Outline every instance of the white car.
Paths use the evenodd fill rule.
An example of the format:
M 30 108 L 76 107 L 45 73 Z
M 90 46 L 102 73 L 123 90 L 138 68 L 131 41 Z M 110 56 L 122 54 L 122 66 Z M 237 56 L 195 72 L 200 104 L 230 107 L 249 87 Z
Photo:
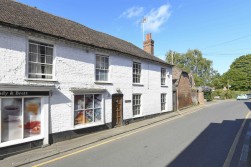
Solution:
M 238 95 L 236 99 L 239 100 L 248 100 L 250 98 L 245 94 L 240 94 L 242 95 Z

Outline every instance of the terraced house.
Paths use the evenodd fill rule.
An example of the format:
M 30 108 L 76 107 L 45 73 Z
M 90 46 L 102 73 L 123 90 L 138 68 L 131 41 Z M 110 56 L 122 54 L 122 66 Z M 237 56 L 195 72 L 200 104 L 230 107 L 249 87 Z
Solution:
M 107 34 L 93 30 L 78 23 L 49 14 L 35 8 L 14 1 L 0 0 L 0 7 L 0 118 L 1 129 L 0 138 L 0 156 L 4 156 L 14 152 L 32 148 L 68 139 L 102 128 L 121 126 L 136 120 L 172 111 L 172 66 L 154 56 L 154 42 L 148 33 L 143 50 L 130 43 Z

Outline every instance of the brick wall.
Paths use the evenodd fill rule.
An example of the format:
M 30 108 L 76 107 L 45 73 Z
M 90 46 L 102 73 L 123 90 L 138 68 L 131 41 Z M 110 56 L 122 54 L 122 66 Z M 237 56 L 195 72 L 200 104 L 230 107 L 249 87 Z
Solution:
M 178 85 L 178 107 L 179 109 L 190 106 L 191 104 L 192 106 L 192 96 L 191 85 L 189 81 L 189 77 L 187 73 L 186 72 L 182 72 L 180 78 Z

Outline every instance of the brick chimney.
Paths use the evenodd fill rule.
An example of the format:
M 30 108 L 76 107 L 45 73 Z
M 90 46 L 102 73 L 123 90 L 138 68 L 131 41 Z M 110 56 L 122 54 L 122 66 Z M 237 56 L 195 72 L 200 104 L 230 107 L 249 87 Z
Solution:
M 145 51 L 153 56 L 154 56 L 154 41 L 152 40 L 151 33 L 147 34 L 146 35 L 146 39 L 143 43 L 143 45 L 144 51 Z

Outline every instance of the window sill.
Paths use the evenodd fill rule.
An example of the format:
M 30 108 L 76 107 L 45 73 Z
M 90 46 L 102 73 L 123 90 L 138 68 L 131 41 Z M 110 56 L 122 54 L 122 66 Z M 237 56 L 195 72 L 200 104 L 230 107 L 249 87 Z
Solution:
M 93 83 L 98 84 L 114 84 L 112 82 L 102 81 L 96 81 Z
M 26 81 L 36 81 L 49 82 L 59 82 L 57 80 L 53 79 L 38 79 L 28 78 L 23 79 Z
M 161 87 L 169 87 L 166 85 L 161 85 Z
M 140 114 L 138 115 L 133 115 L 133 120 L 135 118 L 139 118 L 143 116 Z
M 24 143 L 33 141 L 40 140 L 44 139 L 45 138 L 41 136 L 43 135 L 38 135 L 40 136 L 25 138 L 26 139 L 21 139 L 13 140 L 1 143 L 0 144 L 0 148 L 6 147 L 10 146 Z
M 100 122 L 89 123 L 81 125 L 74 125 L 73 129 L 71 130 L 76 130 L 86 128 L 97 126 L 104 125 L 105 124 L 104 121 L 98 121 Z
M 134 83 L 131 85 L 136 86 L 144 86 L 144 84 L 138 83 Z

